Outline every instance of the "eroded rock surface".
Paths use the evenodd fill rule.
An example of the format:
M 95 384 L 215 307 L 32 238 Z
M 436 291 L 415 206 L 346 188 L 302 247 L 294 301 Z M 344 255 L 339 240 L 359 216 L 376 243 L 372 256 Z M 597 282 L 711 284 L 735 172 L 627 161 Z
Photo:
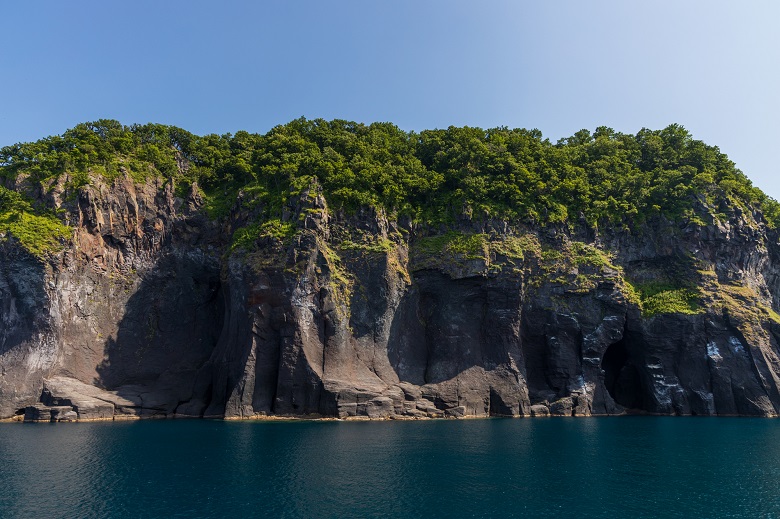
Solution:
M 124 177 L 109 185 L 96 180 L 71 200 L 52 198 L 75 234 L 63 252 L 42 262 L 9 240 L 0 243 L 0 419 L 22 414 L 29 421 L 95 420 L 122 417 L 260 417 L 269 415 L 382 419 L 505 416 L 579 416 L 639 413 L 776 416 L 780 407 L 780 326 L 776 315 L 780 278 L 778 234 L 735 213 L 727 223 L 682 226 L 660 219 L 638 229 L 579 233 L 510 225 L 506 222 L 460 222 L 447 229 L 421 229 L 366 210 L 353 216 L 329 212 L 316 184 L 288 204 L 285 217 L 297 226 L 292 237 L 259 236 L 249 249 L 233 250 L 226 237 L 252 215 L 238 201 L 229 218 L 217 221 L 205 217 L 195 188 L 185 197 L 175 197 L 171 184 L 136 184 Z M 698 288 L 698 306 L 689 312 L 644 313 L 629 281 L 672 280 L 686 275 Z M 479 238 L 476 251 L 455 253 L 437 249 L 432 238 L 447 233 Z

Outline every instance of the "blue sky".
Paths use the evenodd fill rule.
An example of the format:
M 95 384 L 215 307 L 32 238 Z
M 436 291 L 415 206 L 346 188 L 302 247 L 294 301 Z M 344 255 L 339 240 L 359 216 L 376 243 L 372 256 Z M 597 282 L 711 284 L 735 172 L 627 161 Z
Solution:
M 202 1 L 190 0 L 102 2 L 10 2 L 4 5 L 0 47 L 0 146 L 60 133 L 79 122 L 111 117 L 126 123 L 155 122 L 177 125 L 196 133 L 261 132 L 298 117 L 392 122 L 407 130 L 464 125 L 538 128 L 553 141 L 582 129 L 606 125 L 627 133 L 680 122 L 698 138 L 722 148 L 759 187 L 779 199 L 778 150 L 780 127 L 780 1 L 661 0 L 638 2 L 624 0 L 388 1 Z

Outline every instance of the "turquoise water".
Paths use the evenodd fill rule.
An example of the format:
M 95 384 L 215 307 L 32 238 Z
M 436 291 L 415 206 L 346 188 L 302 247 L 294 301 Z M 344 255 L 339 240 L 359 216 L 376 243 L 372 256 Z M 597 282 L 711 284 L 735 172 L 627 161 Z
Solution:
M 613 517 L 780 517 L 780 420 L 762 419 L 627 417 L 623 418 L 505 419 L 466 421 L 378 422 L 288 422 L 158 421 L 70 424 L 0 424 L 0 517 L 128 517 L 303 517 L 310 518 L 425 517 Z

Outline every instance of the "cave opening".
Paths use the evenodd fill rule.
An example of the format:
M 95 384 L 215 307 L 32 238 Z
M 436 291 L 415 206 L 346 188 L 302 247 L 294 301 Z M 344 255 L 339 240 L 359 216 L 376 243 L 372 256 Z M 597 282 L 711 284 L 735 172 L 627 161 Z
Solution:
M 644 410 L 643 386 L 640 372 L 631 354 L 629 341 L 624 335 L 624 338 L 608 347 L 603 357 L 601 365 L 604 375 L 605 387 L 615 402 L 629 410 Z

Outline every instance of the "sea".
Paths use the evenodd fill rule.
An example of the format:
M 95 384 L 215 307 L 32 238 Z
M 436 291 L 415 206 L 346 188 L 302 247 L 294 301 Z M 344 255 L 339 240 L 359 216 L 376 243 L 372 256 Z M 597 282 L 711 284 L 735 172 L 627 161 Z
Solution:
M 126 422 L 38 424 L 0 423 L 0 518 L 478 518 L 650 518 L 780 517 L 780 420 L 751 418 L 694 418 L 634 416 L 603 418 L 553 418 L 360 422 L 323 421 L 269 421 L 149 420 Z

